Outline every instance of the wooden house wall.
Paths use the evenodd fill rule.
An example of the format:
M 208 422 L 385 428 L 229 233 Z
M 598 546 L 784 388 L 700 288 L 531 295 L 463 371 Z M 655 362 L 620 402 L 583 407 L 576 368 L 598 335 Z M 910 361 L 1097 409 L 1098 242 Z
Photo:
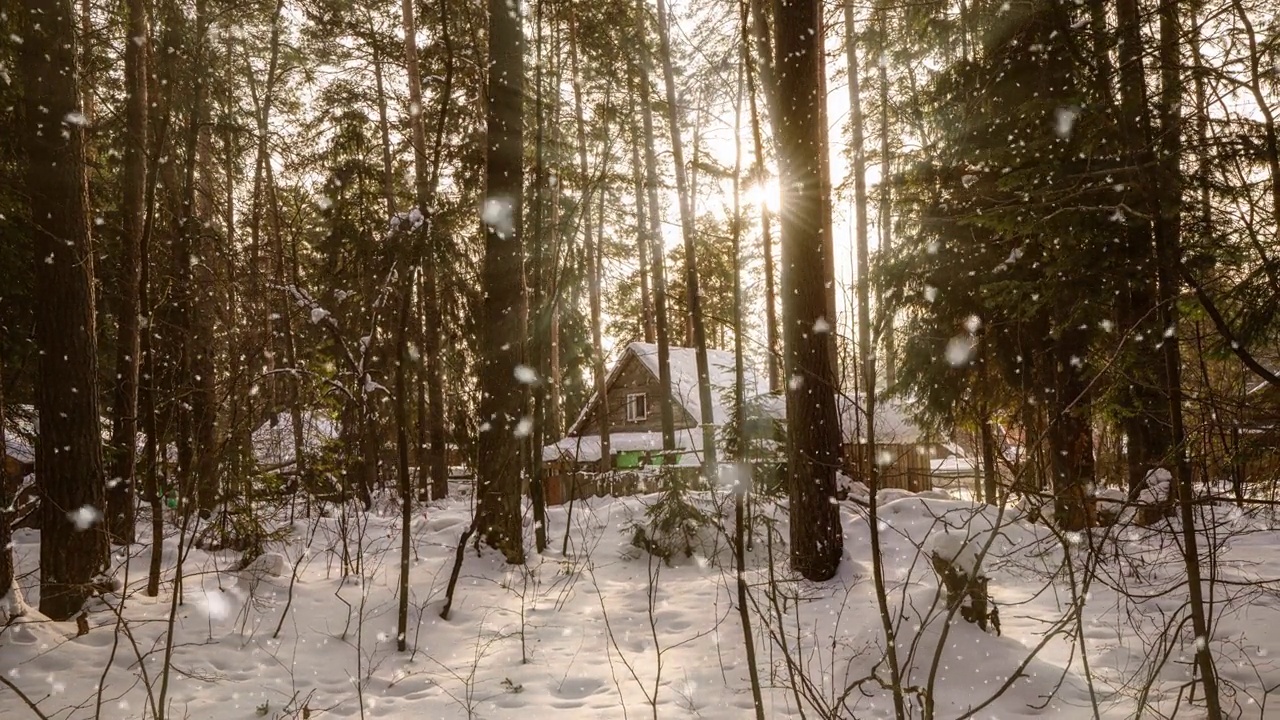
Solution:
M 896 444 L 884 443 L 876 446 L 876 455 L 888 454 L 890 462 L 879 466 L 879 487 L 903 489 L 913 492 L 919 492 L 932 489 L 932 469 L 929 453 L 919 451 L 927 446 L 911 444 Z M 843 463 L 845 473 L 853 479 L 870 485 L 864 471 L 866 446 L 862 444 L 846 443 L 843 449 Z
M 612 385 L 607 390 L 610 433 L 637 432 L 662 432 L 660 401 L 660 383 L 634 355 L 628 354 Z M 626 402 L 628 394 L 645 393 L 648 413 L 644 420 L 630 422 L 626 416 Z M 577 433 L 583 435 L 594 435 L 599 433 L 599 404 L 594 401 Z M 673 399 L 674 425 L 676 430 L 694 427 L 694 421 L 679 402 Z

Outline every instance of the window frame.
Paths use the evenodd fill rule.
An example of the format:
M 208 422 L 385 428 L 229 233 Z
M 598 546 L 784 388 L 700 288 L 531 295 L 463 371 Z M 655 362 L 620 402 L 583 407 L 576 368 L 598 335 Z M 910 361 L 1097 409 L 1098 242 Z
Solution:
M 647 393 L 642 392 L 636 393 L 627 393 L 625 402 L 626 414 L 626 421 L 629 423 L 637 423 L 642 422 L 648 418 L 648 412 Z M 641 399 L 643 406 L 643 414 L 639 414 L 634 411 L 636 406 L 635 399 L 637 398 Z

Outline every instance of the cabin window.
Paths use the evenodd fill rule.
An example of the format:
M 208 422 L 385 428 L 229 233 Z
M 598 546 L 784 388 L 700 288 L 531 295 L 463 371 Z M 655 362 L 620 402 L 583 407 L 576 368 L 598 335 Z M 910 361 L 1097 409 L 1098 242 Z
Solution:
M 647 419 L 647 395 L 643 393 L 637 393 L 635 394 L 628 394 L 626 398 L 626 418 L 628 422 L 638 422 Z

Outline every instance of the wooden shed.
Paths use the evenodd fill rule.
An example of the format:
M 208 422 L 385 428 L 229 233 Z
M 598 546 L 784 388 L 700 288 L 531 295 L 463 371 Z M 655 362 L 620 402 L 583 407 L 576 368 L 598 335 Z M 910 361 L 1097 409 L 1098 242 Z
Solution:
M 879 488 L 896 488 L 916 492 L 933 489 L 932 464 L 936 442 L 931 441 L 910 418 L 905 406 L 899 399 L 877 399 L 875 415 L 874 452 L 879 475 Z M 869 447 L 866 437 L 864 401 L 862 394 L 837 397 L 837 405 L 842 431 L 842 459 L 845 473 L 850 477 L 869 486 L 865 460 Z

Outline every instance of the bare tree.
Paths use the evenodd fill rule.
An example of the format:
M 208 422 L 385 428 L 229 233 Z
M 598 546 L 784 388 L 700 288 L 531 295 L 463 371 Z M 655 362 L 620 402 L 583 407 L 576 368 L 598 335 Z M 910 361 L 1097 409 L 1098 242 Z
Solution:
M 669 124 L 684 245 L 687 301 L 699 380 L 699 393 L 704 453 L 703 464 L 705 477 L 713 480 L 717 475 L 713 402 L 705 327 L 702 311 L 696 255 L 695 200 L 688 187 L 680 132 L 679 117 L 668 27 L 668 20 L 665 0 L 657 0 L 657 24 L 660 58 L 662 63 Z
M 601 275 L 599 245 L 603 245 L 603 237 L 597 237 L 594 243 L 589 215 L 592 184 L 589 177 L 588 152 L 582 97 L 583 75 L 580 62 L 580 46 L 577 15 L 570 15 L 570 58 L 572 62 L 574 107 L 576 118 L 576 133 L 581 193 L 579 203 L 588 287 L 592 346 L 592 366 L 596 395 L 599 405 L 597 415 L 599 426 L 601 471 L 611 470 L 610 425 L 610 411 L 606 383 L 601 312 Z
M 652 63 L 649 48 L 644 0 L 635 0 L 637 29 L 636 33 L 637 57 L 637 82 L 640 92 L 640 108 L 644 140 L 645 183 L 648 215 L 655 312 L 655 327 L 658 349 L 659 377 L 659 405 L 664 451 L 675 450 L 674 411 L 671 394 L 670 351 L 666 277 L 661 229 L 661 211 L 659 202 L 657 166 L 651 90 Z

